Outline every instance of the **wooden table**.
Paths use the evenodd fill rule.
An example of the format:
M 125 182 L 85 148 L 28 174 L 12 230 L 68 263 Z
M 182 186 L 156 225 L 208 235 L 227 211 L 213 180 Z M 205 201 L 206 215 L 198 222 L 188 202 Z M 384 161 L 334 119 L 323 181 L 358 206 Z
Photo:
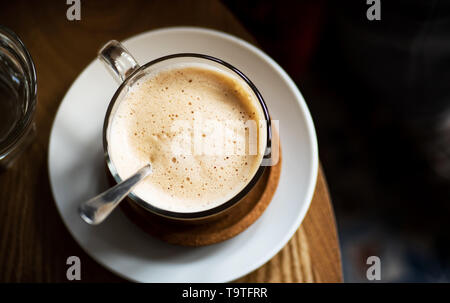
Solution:
M 54 282 L 66 280 L 66 257 L 74 255 L 81 258 L 82 281 L 124 281 L 92 260 L 77 244 L 69 234 L 57 212 L 50 189 L 47 167 L 48 145 L 51 126 L 58 107 L 65 93 L 81 71 L 95 56 L 98 49 L 103 43 L 111 39 L 124 39 L 138 33 L 161 27 L 180 25 L 190 25 L 206 27 L 225 31 L 255 44 L 255 41 L 221 2 L 215 1 L 146 1 L 128 1 L 122 6 L 119 1 L 81 1 L 81 21 L 68 21 L 66 17 L 67 1 L 56 1 L 51 5 L 33 1 L 7 1 L 0 11 L 0 22 L 15 31 L 23 40 L 30 52 L 36 65 L 38 77 L 38 104 L 36 114 L 38 134 L 34 143 L 9 170 L 0 174 L 0 281 Z M 324 176 L 320 169 L 314 198 L 305 220 L 290 242 L 269 263 L 237 281 L 241 282 L 342 282 L 340 253 L 334 216 Z

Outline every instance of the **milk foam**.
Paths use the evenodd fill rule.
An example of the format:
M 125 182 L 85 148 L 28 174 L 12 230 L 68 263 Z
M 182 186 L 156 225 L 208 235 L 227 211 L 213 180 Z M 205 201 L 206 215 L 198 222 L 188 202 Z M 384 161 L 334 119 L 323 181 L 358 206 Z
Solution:
M 117 110 L 111 117 L 108 132 L 108 140 L 110 157 L 122 179 L 128 177 L 150 161 L 154 172 L 135 188 L 134 194 L 158 208 L 179 212 L 195 212 L 210 209 L 226 202 L 242 190 L 254 176 L 260 164 L 264 151 L 266 139 L 266 124 L 257 122 L 265 119 L 256 97 L 243 80 L 231 74 L 203 64 L 184 64 L 153 72 L 143 77 L 134 84 L 117 106 Z M 248 145 L 249 130 L 233 133 L 232 139 L 223 138 L 203 127 L 195 127 L 200 121 L 214 120 L 225 126 L 225 132 L 230 132 L 233 122 L 242 123 L 248 120 L 256 122 L 257 152 L 250 155 Z M 184 137 L 196 139 L 206 149 L 201 153 L 190 145 L 186 145 L 185 150 L 174 152 L 174 141 Z M 226 147 L 231 147 L 232 153 L 217 154 L 205 152 L 208 148 L 223 146 L 224 142 Z M 181 122 L 185 126 L 182 130 L 173 126 Z

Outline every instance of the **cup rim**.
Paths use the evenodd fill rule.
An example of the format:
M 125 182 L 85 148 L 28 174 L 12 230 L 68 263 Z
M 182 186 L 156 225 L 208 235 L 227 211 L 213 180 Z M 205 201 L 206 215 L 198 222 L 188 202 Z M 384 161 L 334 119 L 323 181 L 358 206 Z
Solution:
M 26 66 L 25 74 L 29 81 L 28 86 L 29 95 L 27 96 L 29 103 L 24 116 L 20 119 L 18 124 L 8 135 L 4 141 L 0 146 L 0 159 L 5 157 L 13 150 L 13 146 L 19 141 L 26 132 L 32 122 L 36 106 L 37 94 L 37 78 L 35 65 L 30 54 L 22 41 L 16 33 L 4 26 L 0 25 L 0 33 L 11 41 L 18 50 L 23 53 L 20 54 Z
M 132 72 L 120 85 L 115 92 L 109 104 L 105 115 L 102 134 L 103 140 L 103 146 L 105 159 L 109 170 L 116 183 L 122 182 L 122 178 L 119 175 L 109 155 L 108 146 L 107 132 L 109 125 L 110 116 L 118 97 L 122 91 L 129 83 L 133 77 L 154 64 L 167 60 L 176 58 L 189 57 L 204 59 L 212 61 L 226 67 L 240 77 L 251 89 L 257 98 L 263 112 L 266 122 L 266 129 L 267 133 L 265 151 L 261 161 L 268 156 L 270 156 L 272 136 L 271 121 L 267 106 L 260 92 L 249 78 L 237 68 L 223 60 L 209 55 L 197 53 L 174 53 L 176 54 L 167 55 L 153 60 L 141 66 Z M 161 216 L 173 219 L 188 220 L 200 219 L 210 217 L 230 208 L 236 204 L 253 188 L 264 172 L 266 167 L 260 164 L 259 167 L 253 177 L 245 186 L 242 190 L 229 200 L 215 207 L 205 210 L 194 212 L 180 212 L 172 211 L 157 207 L 131 192 L 128 196 L 131 200 L 146 210 Z

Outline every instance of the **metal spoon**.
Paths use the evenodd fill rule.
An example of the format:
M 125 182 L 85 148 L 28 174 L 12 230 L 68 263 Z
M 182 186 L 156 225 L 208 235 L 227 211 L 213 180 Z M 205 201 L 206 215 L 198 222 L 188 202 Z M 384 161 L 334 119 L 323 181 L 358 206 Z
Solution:
M 132 176 L 97 196 L 89 200 L 82 203 L 79 208 L 79 213 L 82 219 L 89 224 L 94 225 L 101 223 L 128 194 L 132 191 L 135 186 L 152 172 L 151 164 L 148 164 L 140 169 Z

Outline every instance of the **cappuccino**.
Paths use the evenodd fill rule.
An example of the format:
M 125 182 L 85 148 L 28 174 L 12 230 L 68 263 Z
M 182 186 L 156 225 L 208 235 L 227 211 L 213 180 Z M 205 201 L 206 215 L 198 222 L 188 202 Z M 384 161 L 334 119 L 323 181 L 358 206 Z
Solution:
M 109 119 L 108 140 L 108 150 L 112 162 L 121 178 L 125 179 L 150 162 L 153 168 L 153 173 L 140 183 L 133 192 L 136 196 L 158 208 L 176 212 L 196 212 L 211 209 L 228 201 L 241 191 L 255 175 L 260 165 L 266 145 L 267 135 L 264 113 L 254 93 L 242 79 L 235 75 L 205 64 L 182 64 L 163 69 L 149 72 L 134 83 L 119 102 Z

